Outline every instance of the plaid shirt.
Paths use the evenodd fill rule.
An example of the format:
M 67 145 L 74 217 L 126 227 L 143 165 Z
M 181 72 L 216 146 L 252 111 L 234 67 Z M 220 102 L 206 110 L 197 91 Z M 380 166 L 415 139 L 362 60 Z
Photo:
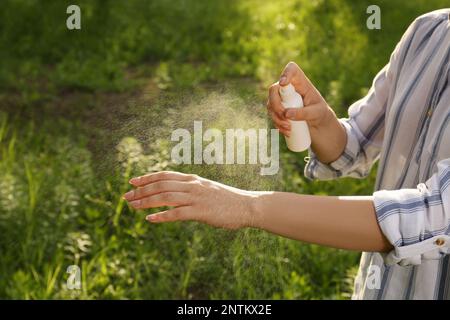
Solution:
M 312 151 L 304 173 L 308 178 L 324 180 L 347 176 L 361 178 L 366 176 L 375 162 L 379 160 L 377 180 L 373 197 L 378 221 L 383 232 L 395 249 L 386 254 L 374 253 L 363 253 L 353 295 L 353 299 L 450 299 L 450 78 L 450 9 L 443 9 L 426 14 L 416 19 L 404 35 L 391 56 L 389 63 L 377 75 L 367 96 L 353 104 L 349 109 L 349 118 L 340 120 L 347 133 L 348 141 L 344 152 L 335 162 L 328 164 L 319 162 Z M 379 282 L 366 285 L 379 269 Z

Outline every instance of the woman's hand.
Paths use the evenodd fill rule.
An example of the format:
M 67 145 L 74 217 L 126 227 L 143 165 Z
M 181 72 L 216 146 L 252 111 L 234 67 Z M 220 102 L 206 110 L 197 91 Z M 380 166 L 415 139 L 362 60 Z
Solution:
M 291 131 L 289 120 L 300 121 L 306 121 L 308 125 L 311 137 L 311 147 L 320 161 L 324 163 L 330 163 L 336 160 L 342 153 L 347 142 L 347 135 L 343 127 L 338 120 L 333 110 L 329 107 L 327 103 L 320 93 L 315 87 L 296 63 L 290 61 L 285 68 L 280 78 L 279 82 L 273 84 L 269 90 L 269 96 L 267 105 L 268 111 L 275 125 L 283 135 L 289 137 Z M 281 103 L 281 98 L 279 92 L 280 86 L 287 86 L 289 83 L 293 85 L 298 93 L 303 97 L 304 107 L 295 109 L 291 108 L 285 109 Z
M 335 117 L 333 110 L 328 105 L 320 93 L 306 76 L 299 66 L 293 62 L 289 62 L 283 71 L 279 81 L 273 84 L 269 89 L 269 96 L 267 106 L 269 114 L 274 122 L 275 125 L 283 135 L 290 136 L 290 125 L 288 120 L 294 120 L 298 121 L 302 120 L 307 121 L 309 126 L 314 128 L 325 125 L 330 118 Z M 286 109 L 282 106 L 279 92 L 280 86 L 287 86 L 289 83 L 293 85 L 297 92 L 300 93 L 303 99 L 305 108 L 297 109 Z
M 213 226 L 234 229 L 251 226 L 252 222 L 252 203 L 253 193 L 235 188 L 193 175 L 167 171 L 163 171 L 134 178 L 129 181 L 136 188 L 123 196 L 134 209 L 144 209 L 169 206 L 174 208 L 145 217 L 150 222 L 155 223 L 192 220 L 206 223 Z

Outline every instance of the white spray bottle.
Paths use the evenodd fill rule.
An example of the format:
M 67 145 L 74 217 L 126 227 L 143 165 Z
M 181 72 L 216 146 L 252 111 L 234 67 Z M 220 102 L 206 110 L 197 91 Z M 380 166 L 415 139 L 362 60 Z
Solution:
M 297 121 L 289 120 L 291 128 L 290 137 L 285 137 L 287 145 L 290 150 L 294 152 L 301 152 L 307 150 L 311 144 L 311 140 L 309 130 L 306 121 Z M 291 83 L 286 86 L 280 86 L 279 92 L 281 97 L 283 108 L 300 108 L 304 107 L 302 98 L 300 94 L 296 92 L 294 87 Z

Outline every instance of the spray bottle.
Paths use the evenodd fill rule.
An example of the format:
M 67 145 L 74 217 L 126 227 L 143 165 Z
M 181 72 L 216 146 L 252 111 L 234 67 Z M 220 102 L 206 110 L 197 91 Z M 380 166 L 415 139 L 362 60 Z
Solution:
M 308 149 L 311 144 L 311 140 L 309 130 L 306 121 L 297 121 L 289 120 L 291 127 L 290 137 L 285 137 L 287 145 L 290 150 L 294 152 L 301 152 Z M 300 108 L 304 107 L 302 98 L 300 94 L 296 92 L 294 87 L 291 83 L 286 86 L 280 86 L 279 92 L 281 97 L 283 108 Z

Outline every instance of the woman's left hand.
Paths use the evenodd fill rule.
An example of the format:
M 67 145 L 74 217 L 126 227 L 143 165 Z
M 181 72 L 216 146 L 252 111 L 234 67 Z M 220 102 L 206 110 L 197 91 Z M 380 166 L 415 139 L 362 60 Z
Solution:
M 213 226 L 231 229 L 237 229 L 252 225 L 252 203 L 255 193 L 238 189 L 194 175 L 168 171 L 164 171 L 145 175 L 131 179 L 130 182 L 135 188 L 124 195 L 124 199 L 128 201 L 130 206 L 136 209 L 144 209 L 168 206 L 174 208 L 154 214 L 149 215 L 145 218 L 150 222 L 155 223 L 192 220 L 206 223 Z

